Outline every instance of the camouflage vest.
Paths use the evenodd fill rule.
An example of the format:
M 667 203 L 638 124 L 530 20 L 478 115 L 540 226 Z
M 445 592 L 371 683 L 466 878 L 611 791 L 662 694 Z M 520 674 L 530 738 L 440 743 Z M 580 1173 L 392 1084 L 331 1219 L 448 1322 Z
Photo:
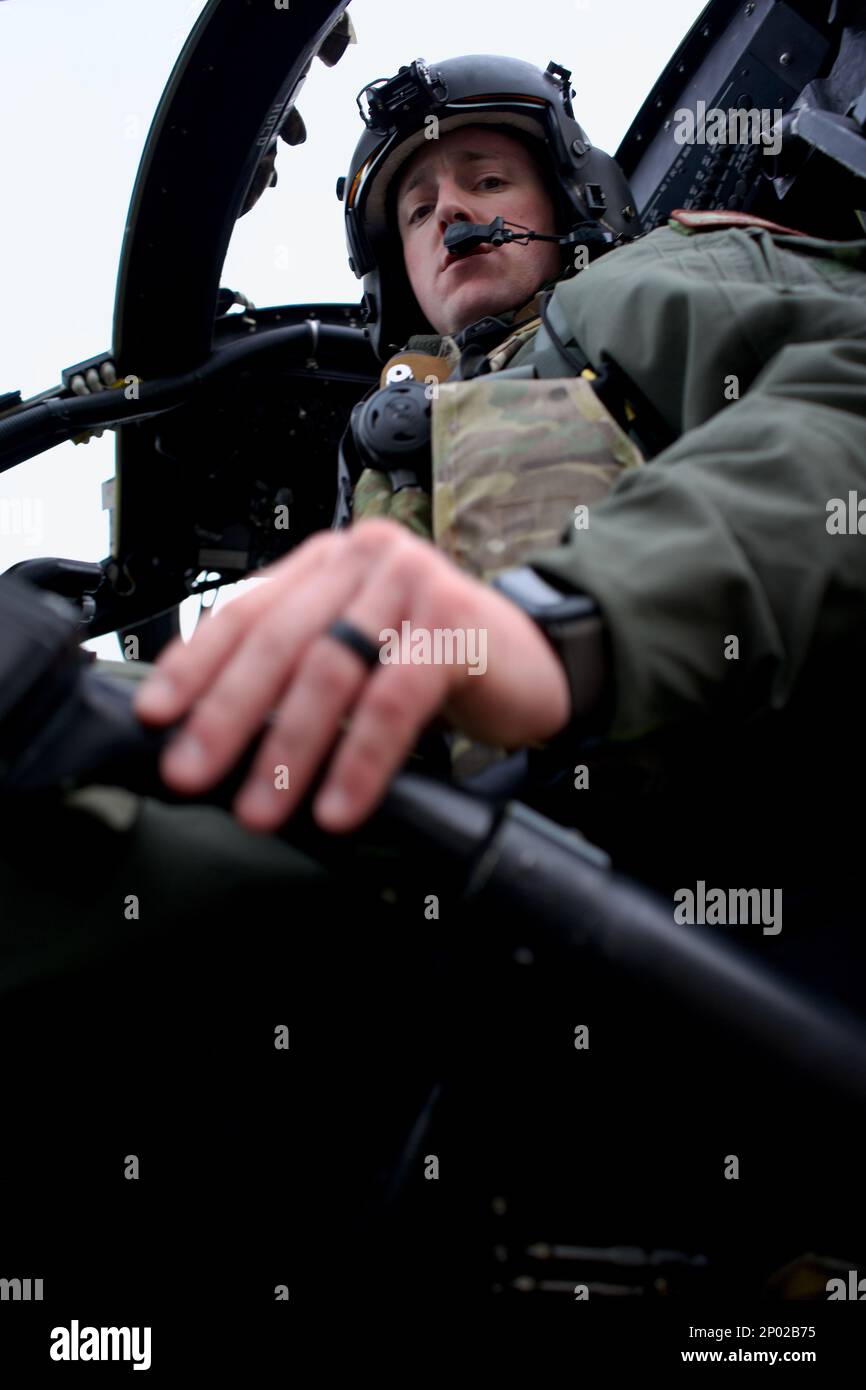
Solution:
M 642 465 L 644 458 L 589 385 L 595 374 L 588 368 L 579 376 L 498 377 L 520 350 L 531 343 L 541 326 L 537 297 L 515 314 L 505 339 L 488 352 L 490 374 L 448 384 L 461 353 L 453 337 L 415 337 L 382 368 L 381 386 L 394 366 L 408 364 L 415 379 L 427 382 L 432 403 L 432 496 L 419 487 L 405 487 L 393 493 L 387 473 L 365 468 L 353 493 L 353 518 L 388 515 L 438 545 L 460 568 L 487 582 L 503 570 L 522 564 L 528 555 L 560 544 L 570 528 L 586 526 L 589 507 L 604 497 L 624 470 Z M 452 743 L 452 770 L 465 777 L 507 754 L 456 734 Z

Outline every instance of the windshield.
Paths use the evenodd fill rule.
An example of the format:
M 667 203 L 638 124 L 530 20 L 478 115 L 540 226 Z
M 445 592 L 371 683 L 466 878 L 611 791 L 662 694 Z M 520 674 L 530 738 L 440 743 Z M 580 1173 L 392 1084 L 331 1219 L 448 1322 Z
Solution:
M 0 219 L 3 331 L 0 337 L 0 393 L 19 389 L 25 398 L 57 384 L 62 370 L 110 347 L 118 262 L 131 192 L 153 113 L 186 36 L 204 7 L 200 0 L 148 0 L 146 7 L 101 0 L 3 0 L 0 4 L 0 166 L 3 172 L 3 215 Z M 303 146 L 278 145 L 277 182 L 236 225 L 220 281 L 258 305 L 360 300 L 363 286 L 348 269 L 342 210 L 334 192 L 362 129 L 354 98 L 365 84 L 422 55 L 430 60 L 488 51 L 519 56 L 544 67 L 552 59 L 572 67 L 576 114 L 594 143 L 612 153 L 657 75 L 703 6 L 693 0 L 667 0 L 662 8 L 634 0 L 532 0 L 531 7 L 511 0 L 495 8 L 450 0 L 399 8 L 369 0 L 356 0 L 348 7 L 358 38 L 333 69 L 315 61 L 297 103 L 309 135 Z M 2 570 L 23 559 L 49 554 L 96 561 L 109 553 L 108 514 L 102 510 L 102 484 L 114 474 L 113 433 L 81 446 L 65 443 L 2 475 Z M 167 334 L 184 304 L 165 304 Z M 105 654 L 118 655 L 115 638 L 96 643 Z

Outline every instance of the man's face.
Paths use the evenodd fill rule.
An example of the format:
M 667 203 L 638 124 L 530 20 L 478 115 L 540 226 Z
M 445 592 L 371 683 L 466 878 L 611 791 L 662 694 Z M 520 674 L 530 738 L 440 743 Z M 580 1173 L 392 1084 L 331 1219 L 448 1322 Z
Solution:
M 452 222 L 488 223 L 499 215 L 542 233 L 556 233 L 554 206 L 532 157 L 517 139 L 481 125 L 451 131 L 417 151 L 403 172 L 398 191 L 397 210 L 407 275 L 419 304 L 430 324 L 440 333 L 455 333 L 483 316 L 517 308 L 528 302 L 542 284 L 559 274 L 561 250 L 556 243 L 531 241 L 524 245 L 509 242 L 495 248 L 488 243 L 460 259 L 447 253 L 443 236 Z

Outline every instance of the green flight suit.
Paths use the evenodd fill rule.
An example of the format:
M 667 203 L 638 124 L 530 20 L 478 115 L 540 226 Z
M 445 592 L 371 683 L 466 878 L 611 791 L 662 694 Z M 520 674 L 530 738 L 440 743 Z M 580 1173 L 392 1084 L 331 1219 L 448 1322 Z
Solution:
M 529 557 L 543 573 L 596 596 L 607 620 L 614 659 L 614 736 L 629 738 L 700 713 L 725 709 L 743 717 L 785 705 L 800 682 L 810 682 L 829 647 L 861 640 L 866 578 L 862 535 L 828 532 L 828 502 L 866 489 L 866 242 L 838 245 L 753 228 L 691 234 L 666 227 L 606 257 L 558 288 L 555 295 L 575 341 L 594 365 L 609 355 L 628 374 L 679 438 L 644 469 L 627 472 L 595 509 L 586 531 L 568 530 L 563 547 Z M 725 657 L 726 634 L 739 637 L 739 660 Z M 513 365 L 532 360 L 532 344 L 521 351 Z
M 626 740 L 723 707 L 741 717 L 783 706 L 827 645 L 860 633 L 859 613 L 853 596 L 863 592 L 864 575 L 859 535 L 830 534 L 827 504 L 863 487 L 866 429 L 866 242 L 834 243 L 752 227 L 691 232 L 674 223 L 609 254 L 555 288 L 553 302 L 566 346 L 576 346 L 596 371 L 610 358 L 623 370 L 677 438 L 644 468 L 623 470 L 606 497 L 593 503 L 590 526 L 577 529 L 566 512 L 559 546 L 527 553 L 524 560 L 561 584 L 594 595 L 603 609 L 613 651 L 615 699 L 610 734 Z M 534 365 L 541 377 L 566 375 L 568 368 L 536 331 L 508 362 L 506 370 Z M 450 339 L 418 335 L 408 345 L 421 353 L 453 353 Z M 724 655 L 726 634 L 739 637 L 739 659 Z

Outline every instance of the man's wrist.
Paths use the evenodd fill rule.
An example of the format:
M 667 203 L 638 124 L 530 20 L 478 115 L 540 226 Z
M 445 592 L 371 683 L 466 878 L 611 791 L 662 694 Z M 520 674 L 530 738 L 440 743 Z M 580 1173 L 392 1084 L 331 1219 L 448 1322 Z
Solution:
M 547 638 L 565 668 L 572 704 L 569 721 L 560 734 L 581 732 L 586 735 L 603 731 L 610 722 L 612 697 L 611 665 L 607 635 L 601 613 L 595 600 L 588 594 L 575 591 L 564 594 L 529 565 L 505 570 L 492 581 L 492 586 L 514 602 L 535 621 Z

